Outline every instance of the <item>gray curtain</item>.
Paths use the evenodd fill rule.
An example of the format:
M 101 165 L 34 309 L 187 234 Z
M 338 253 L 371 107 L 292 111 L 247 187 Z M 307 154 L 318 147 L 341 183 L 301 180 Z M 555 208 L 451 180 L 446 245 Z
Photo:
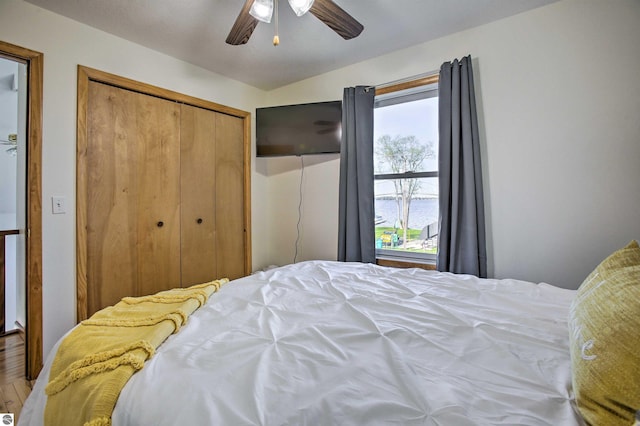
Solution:
M 342 110 L 342 139 L 340 163 L 338 260 L 375 263 L 375 254 L 373 162 L 373 108 L 375 91 L 367 87 L 344 88 Z
M 459 61 L 447 62 L 441 66 L 439 78 L 439 191 L 440 223 L 437 262 L 437 270 L 469 274 L 481 277 L 487 277 L 484 207 L 478 127 L 471 57 L 468 56 Z

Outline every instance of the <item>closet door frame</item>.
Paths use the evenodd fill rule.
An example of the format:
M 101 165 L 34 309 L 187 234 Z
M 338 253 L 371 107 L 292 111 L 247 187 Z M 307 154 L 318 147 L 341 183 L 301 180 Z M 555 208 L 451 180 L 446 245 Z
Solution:
M 93 81 L 152 96 L 217 112 L 242 119 L 243 123 L 243 157 L 244 174 L 243 178 L 244 218 L 244 244 L 245 248 L 244 267 L 246 276 L 251 272 L 251 244 L 250 221 L 251 215 L 250 200 L 251 196 L 250 183 L 251 178 L 250 159 L 251 121 L 249 112 L 222 105 L 126 78 L 80 65 L 78 69 L 77 96 L 77 134 L 76 171 L 77 175 L 76 184 L 76 267 L 77 305 L 77 322 L 87 319 L 87 290 L 88 286 L 87 265 L 87 162 L 86 154 L 88 145 L 87 121 L 89 84 Z

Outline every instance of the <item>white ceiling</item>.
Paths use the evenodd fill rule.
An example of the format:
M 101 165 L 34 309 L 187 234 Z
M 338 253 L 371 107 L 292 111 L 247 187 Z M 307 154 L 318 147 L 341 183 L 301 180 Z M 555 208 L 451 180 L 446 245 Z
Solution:
M 225 40 L 245 0 L 25 0 L 30 3 L 155 50 L 264 90 L 272 89 L 374 57 L 542 6 L 558 0 L 333 0 L 365 26 L 360 37 L 345 41 L 311 14 L 296 18 L 285 0 L 280 0 L 279 26 L 280 46 L 272 46 L 274 24 L 259 23 L 247 45 L 238 46 L 226 45 Z

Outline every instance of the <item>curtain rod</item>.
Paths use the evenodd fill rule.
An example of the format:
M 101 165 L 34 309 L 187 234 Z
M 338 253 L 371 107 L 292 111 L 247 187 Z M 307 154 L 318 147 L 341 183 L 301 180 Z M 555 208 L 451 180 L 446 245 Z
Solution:
M 388 92 L 383 90 L 389 87 L 403 84 L 412 82 L 418 80 L 424 79 L 428 79 L 439 75 L 440 69 L 424 73 L 396 80 L 390 82 L 382 83 L 377 85 L 364 87 L 366 92 L 372 89 L 380 90 L 383 92 Z M 462 65 L 462 61 L 460 59 L 458 65 Z M 468 56 L 470 59 L 470 55 L 467 55 Z
M 388 87 L 397 85 L 413 81 L 427 78 L 435 76 L 439 74 L 439 70 L 434 70 L 436 71 L 431 71 L 400 79 L 372 86 L 365 87 L 365 91 L 368 91 L 372 89 L 383 89 Z

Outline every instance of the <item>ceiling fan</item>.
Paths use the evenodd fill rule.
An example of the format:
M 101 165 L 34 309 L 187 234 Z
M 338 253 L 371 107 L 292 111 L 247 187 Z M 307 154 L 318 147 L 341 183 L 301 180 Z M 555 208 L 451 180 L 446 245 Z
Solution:
M 10 146 L 9 147 L 6 151 L 7 152 L 13 154 L 17 151 L 17 134 L 9 134 L 7 139 L 0 139 L 0 145 Z
M 346 40 L 357 37 L 364 29 L 363 25 L 331 0 L 288 0 L 289 4 L 297 16 L 301 16 L 308 11 L 317 18 Z M 270 23 L 275 8 L 276 34 L 274 38 L 274 45 L 280 44 L 277 32 L 277 4 L 278 0 L 246 0 L 225 42 L 232 45 L 241 45 L 247 43 L 259 21 Z

